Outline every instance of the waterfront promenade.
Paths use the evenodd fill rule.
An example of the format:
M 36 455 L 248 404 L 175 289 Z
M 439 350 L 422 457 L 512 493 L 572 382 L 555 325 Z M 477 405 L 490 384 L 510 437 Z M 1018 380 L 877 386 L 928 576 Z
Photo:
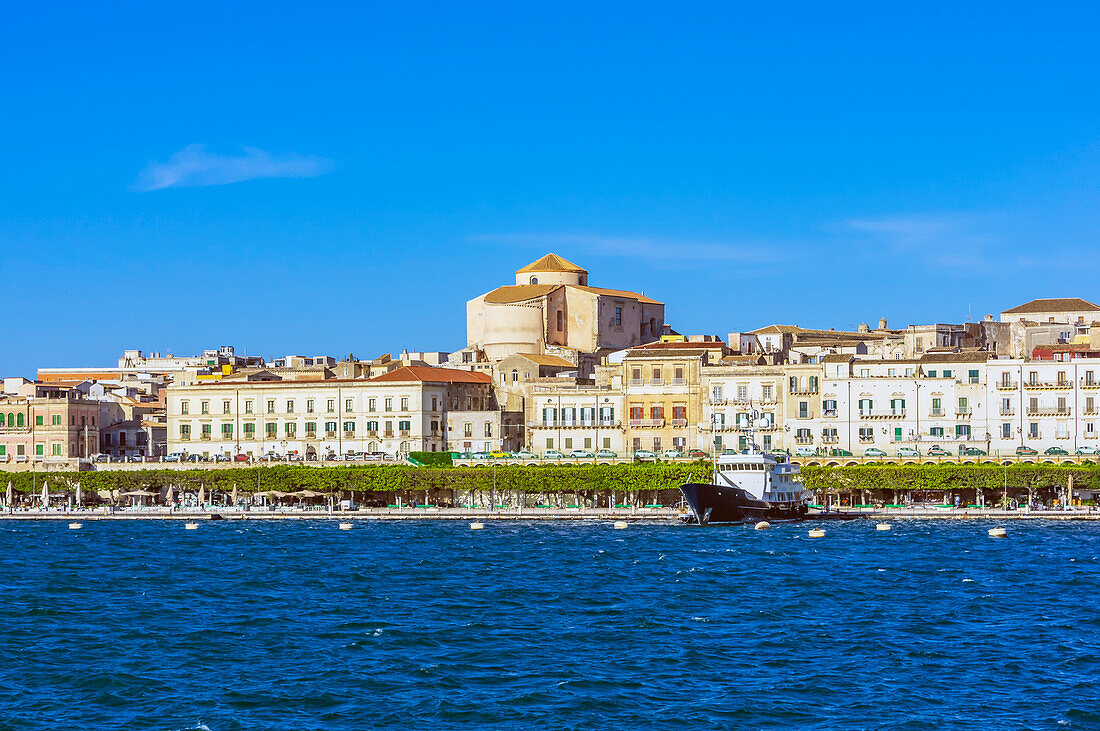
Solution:
M 505 508 L 489 510 L 485 508 L 413 507 L 362 508 L 347 511 L 312 508 L 244 509 L 213 506 L 206 509 L 170 509 L 159 507 L 131 508 L 37 509 L 17 509 L 0 513 L 0 520 L 29 521 L 121 521 L 147 520 L 166 521 L 238 521 L 327 520 L 379 522 L 428 520 L 486 522 L 517 521 L 625 521 L 629 523 L 679 523 L 688 513 L 678 507 L 596 508 Z M 977 508 L 942 508 L 931 506 L 915 506 L 902 508 L 849 508 L 810 511 L 804 523 L 850 519 L 991 520 L 1100 521 L 1100 511 L 1083 508 L 1069 509 L 1008 510 Z

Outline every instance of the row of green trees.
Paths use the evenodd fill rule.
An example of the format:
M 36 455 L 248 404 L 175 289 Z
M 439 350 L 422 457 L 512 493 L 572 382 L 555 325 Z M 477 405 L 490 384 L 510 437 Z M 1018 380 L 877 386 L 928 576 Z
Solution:
M 264 491 L 290 492 L 308 489 L 328 493 L 397 493 L 421 491 L 608 494 L 627 491 L 662 493 L 675 490 L 686 481 L 709 482 L 711 466 L 707 462 L 657 463 L 466 467 L 387 465 L 318 467 L 299 465 L 282 465 L 213 470 L 152 470 L 33 474 L 25 472 L 7 474 L 15 492 L 27 493 L 41 489 L 44 481 L 49 481 L 51 491 L 71 489 L 79 481 L 85 491 L 160 491 L 170 484 L 181 490 L 231 491 L 235 485 L 241 492 Z M 1075 465 L 1014 465 L 1007 468 L 995 465 L 862 465 L 843 467 L 806 467 L 801 470 L 804 485 L 819 495 L 842 492 L 1001 490 L 1006 480 L 1010 491 L 1065 487 L 1071 476 L 1076 487 L 1100 490 L 1100 467 Z

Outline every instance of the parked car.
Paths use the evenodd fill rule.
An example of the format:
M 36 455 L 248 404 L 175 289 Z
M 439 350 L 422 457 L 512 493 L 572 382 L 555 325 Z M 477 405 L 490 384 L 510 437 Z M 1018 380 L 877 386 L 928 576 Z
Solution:
M 385 452 L 376 451 L 364 454 L 364 459 L 368 461 L 384 461 L 388 456 Z
M 795 456 L 802 456 L 807 457 L 816 455 L 816 450 L 812 447 L 806 446 L 795 447 Z
M 545 459 L 563 459 L 565 455 L 557 450 L 548 450 L 544 452 L 543 457 Z
M 296 453 L 291 453 L 287 455 L 287 461 L 299 461 L 297 462 L 303 461 L 303 455 Z
M 479 460 L 486 460 L 490 458 L 490 452 L 479 451 L 472 454 L 472 459 Z
M 247 462 L 251 459 L 250 455 L 246 454 L 236 454 L 234 457 L 234 461 L 241 462 Z
M 167 454 L 164 458 L 164 462 L 180 462 L 185 460 L 185 454 L 182 452 L 174 452 Z
M 844 449 L 838 448 L 834 448 L 829 450 L 829 456 L 836 457 L 849 457 L 854 456 L 852 452 Z
M 230 456 L 222 453 L 214 455 L 214 462 L 227 462 L 231 461 Z
M 651 451 L 645 450 L 639 450 L 634 452 L 634 460 L 655 460 L 659 457 L 657 454 Z
M 187 456 L 187 461 L 195 463 L 199 462 L 203 462 L 207 461 L 207 458 L 200 454 L 192 454 Z
M 93 456 L 92 461 L 96 463 L 102 463 L 109 462 L 109 455 L 105 454 L 97 454 Z
M 1070 453 L 1062 447 L 1053 446 L 1046 449 L 1044 453 L 1045 455 L 1056 456 L 1066 456 Z
M 1016 448 L 1015 453 L 1018 456 L 1035 456 L 1039 453 L 1035 449 L 1025 446 L 1021 446 Z
M 887 456 L 885 451 L 877 448 L 868 448 L 864 453 L 864 457 L 883 457 Z
M 702 450 L 697 449 L 689 450 L 688 457 L 694 459 L 704 459 L 708 456 L 706 452 Z
M 494 459 L 505 459 L 510 456 L 505 452 L 500 450 L 494 450 L 489 452 L 489 456 Z
M 791 456 L 790 450 L 782 448 L 780 449 L 773 449 L 770 454 L 777 455 Z M 696 452 L 700 456 L 706 457 L 706 453 L 699 450 L 692 450 L 691 456 L 696 456 Z
M 914 448 L 908 447 L 903 447 L 898 449 L 897 455 L 900 457 L 917 457 L 921 456 L 920 451 Z
M 951 454 L 949 452 L 939 445 L 933 445 L 926 452 L 927 456 L 947 456 Z
M 675 449 L 668 449 L 663 452 L 662 455 L 664 459 L 679 459 L 683 457 L 683 453 L 679 450 Z
M 594 457 L 593 453 L 582 449 L 576 449 L 571 451 L 570 458 L 579 459 L 590 459 Z
M 961 446 L 959 449 L 959 456 L 986 456 L 987 452 L 986 451 L 976 447 Z
M 1097 447 L 1089 446 L 1082 446 L 1077 449 L 1076 452 L 1077 455 L 1100 455 L 1100 451 Z
M 537 455 L 532 452 L 524 450 L 515 453 L 515 458 L 520 459 L 537 459 Z
M 617 458 L 617 454 L 609 449 L 601 449 L 596 452 L 595 457 L 598 459 L 613 459 Z

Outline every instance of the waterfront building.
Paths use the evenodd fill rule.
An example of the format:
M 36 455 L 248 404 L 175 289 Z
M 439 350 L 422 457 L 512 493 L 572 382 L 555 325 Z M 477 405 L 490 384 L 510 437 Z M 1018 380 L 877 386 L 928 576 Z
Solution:
M 538 452 L 557 450 L 567 455 L 574 450 L 596 451 L 608 450 L 620 456 L 630 456 L 624 444 L 623 403 L 624 394 L 621 389 L 573 378 L 547 377 L 527 381 L 526 415 L 527 441 L 529 449 Z
M 1085 324 L 1100 320 L 1100 306 L 1080 298 L 1049 298 L 1047 299 L 1036 299 L 1004 311 L 1000 315 L 1001 322 L 1028 322 L 1038 324 Z
M 71 467 L 80 459 L 89 457 L 98 451 L 99 439 L 99 403 L 85 398 L 79 391 L 59 385 L 28 382 L 19 387 L 15 393 L 6 393 L 0 396 L 0 464 L 16 466 L 31 464 L 41 464 L 48 468 Z
M 309 458 L 358 452 L 383 452 L 404 455 L 412 451 L 448 451 L 464 438 L 466 428 L 456 421 L 454 412 L 479 412 L 470 424 L 489 422 L 485 414 L 495 409 L 488 375 L 453 369 L 408 366 L 371 379 L 284 380 L 271 374 L 258 380 L 223 381 L 170 387 L 167 401 L 168 451 L 194 453 L 206 456 L 246 454 L 256 457 L 272 453 L 279 455 L 296 454 Z M 477 441 L 494 449 L 503 448 L 504 419 L 500 418 L 492 424 L 493 437 L 485 437 L 484 427 Z

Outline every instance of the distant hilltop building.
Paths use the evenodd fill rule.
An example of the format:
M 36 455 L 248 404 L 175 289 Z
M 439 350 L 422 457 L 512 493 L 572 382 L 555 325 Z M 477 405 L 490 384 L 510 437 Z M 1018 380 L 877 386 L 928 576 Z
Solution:
M 469 301 L 467 305 L 467 347 L 461 361 L 468 362 L 479 360 L 497 361 L 517 353 L 558 354 L 576 363 L 576 353 L 607 353 L 659 340 L 664 328 L 664 304 L 637 292 L 589 286 L 587 270 L 555 254 L 551 253 L 515 271 L 515 285 L 504 285 Z M 470 357 L 474 352 L 483 357 Z
M 1029 322 L 1037 324 L 1090 324 L 1095 321 L 1100 321 L 1100 306 L 1080 298 L 1051 298 L 1047 299 L 1036 299 L 1000 313 L 1001 322 Z

